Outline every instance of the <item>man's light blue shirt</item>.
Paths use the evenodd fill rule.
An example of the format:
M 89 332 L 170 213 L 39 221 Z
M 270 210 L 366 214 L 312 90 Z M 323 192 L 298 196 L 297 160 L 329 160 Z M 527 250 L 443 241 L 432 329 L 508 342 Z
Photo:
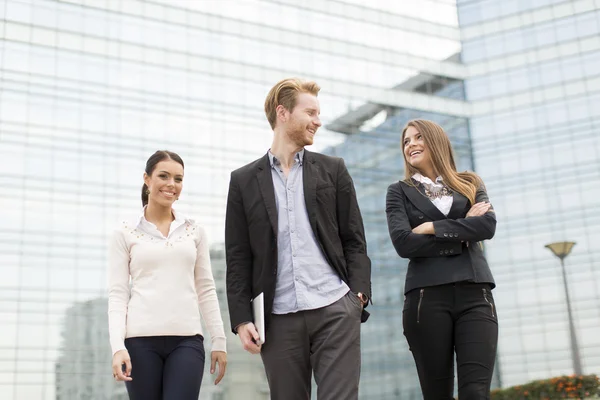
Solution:
M 342 298 L 350 289 L 328 263 L 317 241 L 309 221 L 304 195 L 303 176 L 303 165 L 304 149 L 294 156 L 294 163 L 286 178 L 280 163 L 269 150 L 268 154 L 270 161 L 278 215 L 278 231 L 277 235 L 278 257 L 278 269 L 273 310 L 273 314 L 285 314 L 305 310 L 315 309 L 327 306 Z

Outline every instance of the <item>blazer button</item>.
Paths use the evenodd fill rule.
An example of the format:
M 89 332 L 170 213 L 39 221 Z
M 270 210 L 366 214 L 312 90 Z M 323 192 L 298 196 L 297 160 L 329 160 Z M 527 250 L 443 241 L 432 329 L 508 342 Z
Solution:
M 444 237 L 448 237 L 448 233 L 444 233 Z
M 447 254 L 450 252 L 447 250 L 445 250 L 444 253 Z
M 424 218 L 423 215 L 419 215 L 418 217 L 419 219 L 423 219 Z
M 455 232 L 454 237 L 458 237 L 458 234 L 456 233 Z
M 440 250 L 440 255 L 443 255 L 444 254 L 443 250 Z
M 452 253 L 454 252 L 452 248 L 449 252 L 451 253 L 449 254 L 454 254 Z

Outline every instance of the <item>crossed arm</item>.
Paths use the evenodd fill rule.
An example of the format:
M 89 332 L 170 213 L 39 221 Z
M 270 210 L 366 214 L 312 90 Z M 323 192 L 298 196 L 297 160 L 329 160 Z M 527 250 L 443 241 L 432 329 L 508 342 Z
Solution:
M 406 209 L 405 196 L 399 184 L 393 184 L 388 189 L 386 200 L 386 211 L 390 236 L 397 253 L 403 258 L 424 257 L 435 257 L 462 254 L 462 242 L 469 241 L 478 241 L 489 239 L 494 236 L 496 223 L 495 214 L 483 186 L 478 189 L 476 196 L 476 204 L 472 206 L 465 218 L 440 220 L 432 222 L 426 222 L 414 228 L 411 227 Z

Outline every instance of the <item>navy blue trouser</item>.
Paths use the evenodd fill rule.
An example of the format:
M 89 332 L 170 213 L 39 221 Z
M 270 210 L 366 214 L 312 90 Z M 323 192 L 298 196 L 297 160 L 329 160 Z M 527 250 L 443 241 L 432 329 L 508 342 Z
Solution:
M 130 400 L 198 400 L 204 368 L 205 354 L 203 338 L 200 334 L 193 336 L 161 336 L 128 338 L 124 342 L 130 356 L 132 365 L 131 377 L 132 381 L 125 382 Z

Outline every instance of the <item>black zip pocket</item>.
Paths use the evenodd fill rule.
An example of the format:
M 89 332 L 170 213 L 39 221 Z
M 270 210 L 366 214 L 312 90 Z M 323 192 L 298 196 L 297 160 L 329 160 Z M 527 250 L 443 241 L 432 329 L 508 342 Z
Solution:
M 419 300 L 417 308 L 417 324 L 421 323 L 420 322 L 420 312 L 423 298 L 424 294 L 424 289 L 423 287 L 420 291 Z
M 488 303 L 489 307 L 490 305 L 492 317 L 496 318 L 495 317 L 494 305 L 488 298 L 488 293 L 486 289 L 484 287 L 483 290 L 482 288 L 484 300 Z

